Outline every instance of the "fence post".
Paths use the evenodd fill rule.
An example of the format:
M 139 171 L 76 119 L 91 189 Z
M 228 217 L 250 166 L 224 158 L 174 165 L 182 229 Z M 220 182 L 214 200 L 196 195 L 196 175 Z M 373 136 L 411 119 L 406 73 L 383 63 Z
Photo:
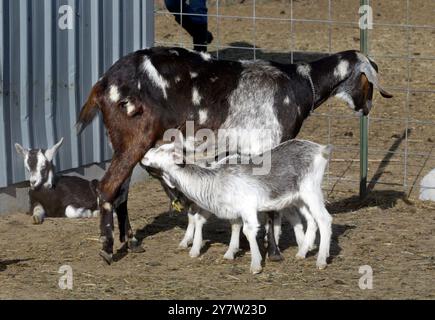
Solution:
M 368 120 L 367 116 L 361 116 L 360 121 L 360 199 L 362 199 L 366 196 L 367 192 L 368 161 Z M 368 27 L 362 28 L 360 24 L 360 51 L 366 55 L 367 55 L 369 51 L 368 44 Z M 364 6 L 369 4 L 369 0 L 360 0 L 360 6 Z M 360 11 L 361 16 L 365 14 L 363 9 L 362 12 Z
M 154 46 L 155 29 L 154 12 L 154 1 L 152 0 L 144 0 L 143 7 L 142 7 L 145 12 L 143 13 L 144 25 L 143 29 L 142 48 L 148 48 Z

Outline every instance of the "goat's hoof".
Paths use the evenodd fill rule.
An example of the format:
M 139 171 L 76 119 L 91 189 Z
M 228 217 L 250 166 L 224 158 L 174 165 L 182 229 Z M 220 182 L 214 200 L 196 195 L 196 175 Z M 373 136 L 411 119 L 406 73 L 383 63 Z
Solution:
M 233 252 L 226 252 L 223 257 L 224 259 L 229 260 L 234 260 L 235 256 Z
M 189 255 L 191 258 L 196 258 L 200 256 L 200 252 L 198 251 L 191 251 L 190 250 Z
M 251 267 L 250 269 L 251 273 L 255 275 L 256 274 L 258 274 L 262 272 L 262 267 L 260 266 L 256 267 Z
M 296 260 L 304 260 L 305 259 L 305 255 L 298 252 L 295 256 Z
M 40 217 L 35 215 L 33 216 L 32 217 L 32 223 L 36 225 L 39 225 L 43 223 L 43 219 Z
M 181 249 L 187 249 L 189 245 L 189 243 L 184 241 L 183 241 L 179 243 L 178 247 Z
M 134 237 L 128 240 L 128 248 L 130 252 L 135 253 L 141 253 L 145 252 L 145 250 L 140 244 L 138 240 Z
M 324 264 L 317 264 L 317 268 L 320 270 L 323 270 L 327 268 L 327 264 L 326 263 Z
M 327 262 L 325 261 L 318 261 L 317 260 L 316 265 L 319 270 L 323 270 L 327 268 Z
M 108 253 L 103 250 L 101 250 L 99 254 L 104 260 L 108 265 L 112 265 L 111 264 L 113 261 L 113 254 Z
M 268 256 L 268 259 L 273 262 L 280 262 L 284 260 L 284 258 L 281 254 L 277 253 L 279 254 L 272 254 Z
M 138 245 L 139 246 L 130 247 L 129 250 L 130 248 L 130 252 L 135 253 L 141 253 L 145 252 L 145 250 L 142 246 Z

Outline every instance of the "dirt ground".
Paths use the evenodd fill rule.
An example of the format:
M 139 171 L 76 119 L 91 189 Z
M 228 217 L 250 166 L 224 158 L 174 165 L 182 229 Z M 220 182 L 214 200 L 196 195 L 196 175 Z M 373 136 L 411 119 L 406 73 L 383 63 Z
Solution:
M 99 258 L 98 220 L 47 219 L 42 226 L 33 226 L 28 215 L 18 213 L 0 217 L 0 298 L 49 299 L 329 299 L 435 299 L 435 203 L 418 201 L 419 180 L 435 165 L 435 135 L 434 94 L 427 91 L 434 89 L 435 61 L 423 57 L 435 56 L 435 30 L 428 28 L 394 28 L 387 24 L 406 24 L 406 1 L 374 1 L 375 23 L 385 23 L 371 31 L 371 51 L 379 66 L 382 80 L 396 97 L 389 100 L 376 96 L 370 122 L 369 182 L 374 187 L 369 197 L 361 203 L 358 198 L 359 158 L 359 122 L 342 103 L 332 99 L 305 122 L 300 137 L 322 143 L 332 143 L 335 147 L 324 185 L 329 210 L 334 217 L 331 262 L 326 270 L 318 271 L 315 266 L 316 249 L 305 261 L 295 261 L 296 245 L 293 234 L 285 223 L 281 245 L 285 261 L 277 263 L 267 261 L 263 273 L 253 277 L 249 272 L 250 253 L 242 236 L 242 252 L 233 262 L 222 259 L 231 236 L 228 223 L 214 219 L 207 224 L 204 231 L 205 245 L 201 257 L 192 260 L 186 251 L 177 248 L 187 224 L 187 216 L 168 213 L 169 203 L 159 184 L 152 179 L 132 187 L 129 202 L 129 209 L 133 225 L 142 241 L 146 252 L 139 254 L 118 253 L 116 262 L 109 267 Z M 289 22 L 260 20 L 243 19 L 252 15 L 252 0 L 238 1 L 220 1 L 219 14 L 238 18 L 210 18 L 209 23 L 216 40 L 209 50 L 215 55 L 232 59 L 253 57 L 253 50 L 224 48 L 228 46 L 256 47 L 256 57 L 290 62 L 290 51 L 329 52 L 359 48 L 359 31 L 357 27 L 344 25 L 330 27 L 317 23 L 294 23 L 292 36 Z M 156 42 L 164 44 L 190 44 L 190 39 L 175 23 L 172 16 L 158 13 L 156 17 Z M 293 16 L 302 19 L 328 19 L 328 1 L 293 1 Z M 411 1 L 409 24 L 434 26 L 433 15 L 435 3 L 428 1 Z M 256 17 L 290 18 L 289 1 L 266 1 L 256 0 Z M 332 0 L 331 16 L 333 20 L 357 22 L 358 1 Z M 73 290 L 59 290 L 59 267 L 70 265 L 73 271 Z M 362 290 L 359 286 L 359 267 L 369 265 L 373 271 L 373 290 Z M 218 10 L 215 1 L 209 1 L 209 14 L 216 14 Z M 406 88 L 409 79 L 410 88 L 418 91 L 407 94 L 400 88 Z M 398 59 L 403 55 L 408 55 L 413 59 Z
M 366 202 L 361 203 L 352 195 L 342 198 L 330 197 L 328 207 L 334 218 L 330 266 L 321 272 L 315 268 L 315 250 L 303 262 L 293 258 L 297 251 L 293 233 L 285 223 L 281 245 L 285 261 L 280 263 L 266 261 L 263 273 L 254 276 L 249 273 L 250 257 L 247 242 L 243 241 L 241 254 L 233 261 L 225 261 L 223 257 L 230 238 L 230 227 L 225 221 L 212 220 L 206 226 L 204 233 L 205 244 L 202 255 L 198 258 L 190 258 L 187 251 L 176 248 L 186 228 L 187 216 L 167 212 L 168 201 L 158 182 L 151 180 L 134 187 L 131 193 L 129 206 L 133 226 L 137 229 L 146 252 L 138 254 L 117 254 L 118 261 L 110 266 L 104 264 L 98 255 L 98 219 L 83 220 L 49 219 L 41 226 L 31 225 L 29 216 L 16 214 L 0 218 L 0 284 L 0 298 L 49 299 L 317 299 L 343 299 L 347 298 L 364 299 L 435 299 L 435 258 L 434 254 L 435 236 L 435 204 L 414 203 L 402 200 L 400 192 L 374 192 Z M 73 291 L 59 289 L 58 282 L 61 275 L 57 272 L 62 265 L 70 265 L 73 271 Z M 369 265 L 373 271 L 373 290 L 363 290 L 359 288 L 359 267 Z

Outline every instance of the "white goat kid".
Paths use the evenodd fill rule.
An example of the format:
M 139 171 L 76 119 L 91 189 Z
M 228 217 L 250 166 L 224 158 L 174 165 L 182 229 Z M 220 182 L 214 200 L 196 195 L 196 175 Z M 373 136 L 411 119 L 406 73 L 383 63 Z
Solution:
M 179 245 L 180 248 L 187 249 L 190 244 L 193 244 L 189 253 L 191 258 L 199 257 L 203 242 L 202 231 L 204 225 L 210 216 L 211 213 L 204 210 L 193 203 L 188 207 L 188 225 L 184 236 Z M 231 237 L 228 249 L 224 255 L 224 259 L 230 260 L 234 260 L 235 256 L 239 250 L 240 244 L 240 232 L 243 225 L 241 219 L 236 219 L 234 220 L 230 220 L 231 228 Z M 237 153 L 226 157 L 216 162 L 211 162 L 211 168 L 216 168 L 222 164 L 226 164 L 231 161 L 239 162 L 241 158 Z
M 271 150 L 270 155 L 270 172 L 263 175 L 253 175 L 255 164 L 222 165 L 212 169 L 204 168 L 193 164 L 179 165 L 181 157 L 174 143 L 168 144 L 149 150 L 141 162 L 145 166 L 160 169 L 163 173 L 163 178 L 170 187 L 178 189 L 188 198 L 205 211 L 214 213 L 217 217 L 230 220 L 236 220 L 241 219 L 243 223 L 243 231 L 249 242 L 251 250 L 251 273 L 260 273 L 262 269 L 262 258 L 257 240 L 260 224 L 257 214 L 272 211 L 279 211 L 292 206 L 300 209 L 305 218 L 312 217 L 319 227 L 320 235 L 320 244 L 316 267 L 322 269 L 326 267 L 330 244 L 332 219 L 325 207 L 321 187 L 324 171 L 327 164 L 331 148 L 307 141 L 299 140 L 289 140 Z M 314 242 L 316 229 L 311 222 L 297 255 L 303 259 Z M 203 225 L 204 221 L 199 220 L 198 224 Z M 254 158 L 252 163 L 260 163 Z
M 190 244 L 193 244 L 189 253 L 190 257 L 194 258 L 199 256 L 203 244 L 202 229 L 211 214 L 191 202 L 187 209 L 188 219 L 188 225 L 184 236 L 182 240 L 179 244 L 179 248 L 187 249 Z M 301 248 L 304 238 L 304 232 L 302 222 L 299 216 L 298 211 L 294 209 L 289 210 L 285 209 L 278 213 L 273 220 L 274 235 L 276 245 L 278 245 L 281 232 L 281 220 L 283 214 L 293 227 L 299 249 Z M 230 260 L 234 260 L 235 256 L 239 250 L 240 246 L 240 232 L 243 224 L 241 219 L 237 219 L 235 220 L 230 220 L 231 228 L 231 237 L 228 249 L 224 255 L 224 259 Z M 209 168 L 216 168 L 222 165 L 230 163 L 237 163 L 242 161 L 241 155 L 233 154 L 215 162 L 212 162 Z M 266 224 L 266 234 L 269 234 L 269 224 Z M 314 240 L 313 238 L 313 243 L 310 247 L 310 249 L 314 246 Z M 202 161 L 197 164 L 202 166 Z M 183 138 L 179 137 L 182 142 Z M 268 240 L 266 236 L 265 241 Z

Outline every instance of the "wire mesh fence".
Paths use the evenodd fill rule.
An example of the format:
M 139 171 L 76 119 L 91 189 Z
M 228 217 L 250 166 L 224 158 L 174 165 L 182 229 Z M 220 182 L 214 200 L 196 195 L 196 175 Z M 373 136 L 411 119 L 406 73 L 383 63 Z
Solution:
M 368 30 L 368 53 L 379 65 L 381 79 L 386 89 L 394 94 L 394 98 L 387 100 L 375 94 L 374 107 L 368 119 L 368 187 L 377 191 L 396 190 L 412 197 L 417 196 L 421 178 L 435 166 L 435 114 L 433 110 L 435 87 L 435 2 L 419 0 L 395 0 L 391 1 L 367 1 L 373 18 L 372 28 Z M 213 40 L 208 46 L 208 51 L 217 59 L 264 59 L 287 63 L 313 60 L 325 55 L 349 49 L 360 49 L 360 0 L 218 0 L 207 2 L 208 29 L 213 35 Z M 358 193 L 360 178 L 360 121 L 342 102 L 331 98 L 312 115 L 304 124 L 300 137 L 323 143 L 330 143 L 336 146 L 329 166 L 325 186 L 329 195 L 336 193 Z M 163 0 L 155 1 L 155 45 L 193 47 L 192 38 L 174 19 L 174 15 L 168 11 Z M 180 19 L 202 16 L 205 14 L 180 10 Z

